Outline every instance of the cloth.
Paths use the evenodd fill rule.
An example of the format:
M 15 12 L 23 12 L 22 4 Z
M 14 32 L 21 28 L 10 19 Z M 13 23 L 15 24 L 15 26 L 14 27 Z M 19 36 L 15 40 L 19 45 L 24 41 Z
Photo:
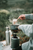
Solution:
M 30 33 L 32 33 L 32 25 L 28 24 L 24 24 L 26 25 L 23 24 L 21 25 L 19 25 L 18 29 L 21 29 L 26 35 L 30 37 Z
M 33 20 L 33 14 L 25 14 L 25 18 L 28 19 Z
M 33 42 L 31 45 L 30 39 L 29 41 L 22 44 L 21 46 L 22 50 L 33 50 Z
M 22 50 L 28 50 L 29 46 L 29 41 L 24 43 L 21 45 Z
M 22 44 L 22 47 L 21 45 L 22 50 L 33 50 L 33 38 L 32 40 L 30 35 L 32 34 L 33 36 L 33 23 L 32 25 L 26 24 L 24 25 L 20 25 L 18 28 L 22 30 L 27 36 L 30 36 L 30 40 L 29 41 Z

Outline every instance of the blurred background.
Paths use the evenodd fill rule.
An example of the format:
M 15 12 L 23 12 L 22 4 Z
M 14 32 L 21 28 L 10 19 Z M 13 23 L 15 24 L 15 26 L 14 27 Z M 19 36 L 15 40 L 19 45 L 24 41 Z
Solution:
M 12 25 L 12 21 L 14 18 L 18 18 L 20 16 L 18 15 L 25 14 L 31 14 L 33 10 L 33 0 L 0 0 L 0 41 L 2 41 L 6 39 L 5 36 L 6 38 L 5 34 L 6 28 L 4 27 L 9 26 L 10 26 L 11 23 Z M 17 34 L 20 38 L 20 43 L 21 43 L 25 42 L 29 40 L 29 37 L 24 34 L 23 31 L 20 31 L 19 34 Z M 21 24 L 32 24 L 33 22 L 33 21 L 29 20 L 30 21 L 26 20 L 22 20 L 24 21 L 18 20 L 18 23 Z

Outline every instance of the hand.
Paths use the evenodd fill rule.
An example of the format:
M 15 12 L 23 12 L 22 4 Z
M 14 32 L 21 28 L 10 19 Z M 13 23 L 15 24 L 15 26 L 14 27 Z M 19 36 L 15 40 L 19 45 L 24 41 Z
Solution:
M 23 14 L 19 16 L 18 19 L 24 20 L 25 18 L 25 14 Z

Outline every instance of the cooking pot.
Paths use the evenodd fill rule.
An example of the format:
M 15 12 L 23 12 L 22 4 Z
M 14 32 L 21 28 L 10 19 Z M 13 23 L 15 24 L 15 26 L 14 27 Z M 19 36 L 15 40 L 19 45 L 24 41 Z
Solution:
M 20 25 L 11 25 L 11 30 L 18 30 L 18 26 Z
M 18 26 L 20 25 L 11 25 L 11 30 L 16 33 L 17 31 L 18 33 Z

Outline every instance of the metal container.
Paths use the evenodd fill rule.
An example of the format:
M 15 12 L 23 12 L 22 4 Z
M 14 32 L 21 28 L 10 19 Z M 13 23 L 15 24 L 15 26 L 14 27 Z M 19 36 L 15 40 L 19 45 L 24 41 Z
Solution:
M 10 34 L 9 29 L 10 28 L 6 27 L 6 33 L 5 31 L 6 35 L 6 45 L 9 45 L 10 43 Z
M 11 28 L 12 32 L 17 33 L 18 31 L 18 26 L 20 25 L 11 25 Z
M 13 38 L 12 36 L 11 43 L 11 48 L 15 49 L 16 48 L 19 46 L 19 39 L 17 38 Z
M 20 25 L 11 25 L 11 30 L 18 30 L 18 26 Z

